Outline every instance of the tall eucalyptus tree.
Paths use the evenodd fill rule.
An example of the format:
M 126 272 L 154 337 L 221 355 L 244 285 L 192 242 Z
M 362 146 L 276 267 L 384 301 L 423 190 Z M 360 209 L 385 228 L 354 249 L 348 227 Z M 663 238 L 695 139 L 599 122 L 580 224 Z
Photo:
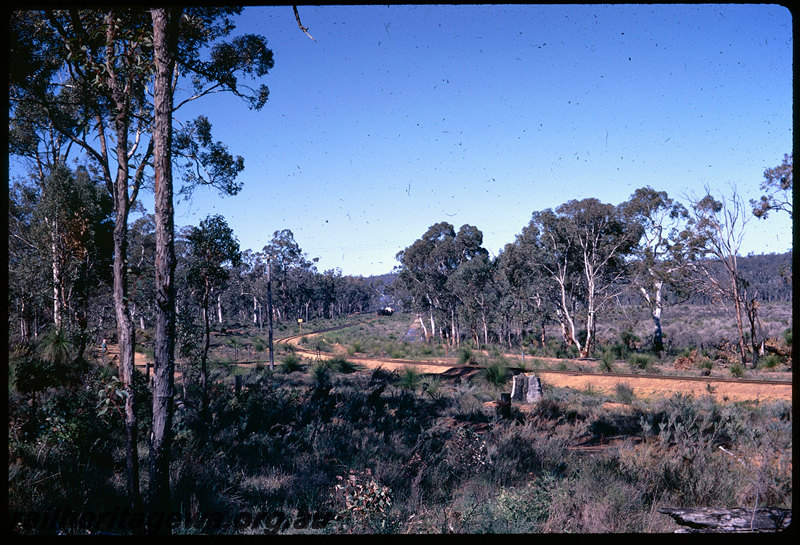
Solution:
M 692 256 L 685 252 L 686 238 L 685 230 L 689 215 L 688 210 L 681 204 L 672 199 L 663 191 L 657 191 L 649 187 L 643 187 L 634 191 L 629 200 L 620 205 L 620 212 L 628 221 L 639 224 L 642 229 L 642 236 L 633 250 L 634 259 L 631 264 L 634 270 L 632 281 L 650 312 L 653 323 L 652 347 L 658 355 L 664 350 L 662 326 L 662 316 L 664 305 L 664 288 L 670 286 L 673 293 L 679 294 L 688 270 L 685 260 Z

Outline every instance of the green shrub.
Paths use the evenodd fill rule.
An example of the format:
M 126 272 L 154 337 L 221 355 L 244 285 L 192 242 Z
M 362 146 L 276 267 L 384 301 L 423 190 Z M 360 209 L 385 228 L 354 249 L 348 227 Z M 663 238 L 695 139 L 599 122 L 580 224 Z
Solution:
M 536 477 L 533 481 L 519 487 L 511 488 L 502 488 L 495 501 L 496 519 L 508 525 L 504 530 L 513 533 L 540 533 L 542 523 L 546 521 L 549 515 L 553 492 L 557 486 L 557 481 L 551 474 L 545 474 Z
M 614 353 L 612 348 L 605 347 L 603 350 L 600 362 L 599 367 L 602 372 L 612 372 L 615 359 Z
M 770 353 L 763 357 L 759 359 L 758 364 L 758 369 L 771 369 L 777 367 L 783 363 L 782 358 L 777 354 Z
M 359 366 L 352 362 L 341 356 L 336 356 L 327 361 L 328 366 L 332 369 L 341 373 L 347 374 L 352 373 L 358 370 Z
M 441 387 L 442 382 L 440 378 L 436 377 L 432 377 L 427 383 L 424 388 L 425 393 L 431 397 L 435 401 L 440 401 L 444 396 Z
M 456 356 L 456 360 L 458 365 L 465 365 L 469 364 L 474 363 L 474 357 L 473 353 L 471 349 L 467 347 L 460 347 L 457 352 Z
M 44 336 L 39 346 L 41 357 L 45 360 L 53 363 L 57 365 L 67 365 L 72 360 L 74 349 L 74 344 L 65 331 L 53 328 Z
M 566 356 L 572 359 L 578 358 L 580 354 L 580 352 L 577 347 L 578 346 L 572 345 L 570 345 L 566 350 Z
M 266 346 L 266 344 L 263 338 L 259 337 L 254 337 L 252 341 L 252 345 L 254 350 L 257 352 L 261 352 L 265 350 Z
M 533 369 L 547 369 L 548 365 L 546 361 L 539 358 L 533 358 L 532 362 L 531 363 Z
M 330 382 L 331 369 L 329 361 L 319 361 L 312 366 L 312 374 L 314 379 L 315 387 L 319 388 L 328 385 Z
M 641 342 L 641 338 L 635 335 L 631 329 L 625 329 L 620 334 L 620 339 L 622 343 L 628 351 L 632 351 L 636 349 L 636 345 Z
M 397 384 L 403 391 L 414 392 L 421 386 L 422 377 L 418 369 L 414 366 L 406 366 L 400 374 L 398 379 Z
M 288 373 L 299 371 L 302 369 L 301 361 L 299 357 L 294 353 L 288 353 L 283 359 L 279 367 L 283 372 Z
M 654 356 L 649 354 L 637 353 L 631 353 L 628 358 L 628 362 L 632 367 L 637 368 L 643 370 L 650 370 L 653 366 L 655 360 Z
M 737 377 L 741 378 L 744 374 L 745 370 L 744 366 L 738 361 L 731 365 L 730 370 L 731 375 Z
M 510 373 L 506 364 L 498 361 L 494 361 L 489 363 L 483 368 L 482 373 L 484 379 L 489 384 L 495 387 L 500 387 L 507 383 L 510 377 Z
M 706 357 L 700 357 L 697 361 L 697 367 L 702 370 L 710 370 L 714 367 L 714 362 L 710 359 Z
M 392 505 L 392 492 L 390 488 L 380 483 L 372 476 L 371 472 L 368 468 L 365 472 L 350 470 L 347 476 L 337 476 L 337 483 L 334 488 L 333 500 L 339 511 L 336 517 L 336 526 L 345 533 L 389 533 L 395 528 L 388 511 Z
M 43 391 L 48 388 L 56 386 L 62 383 L 66 375 L 67 367 L 63 365 L 30 355 L 17 359 L 14 365 L 14 384 L 17 390 L 21 393 L 30 394 Z

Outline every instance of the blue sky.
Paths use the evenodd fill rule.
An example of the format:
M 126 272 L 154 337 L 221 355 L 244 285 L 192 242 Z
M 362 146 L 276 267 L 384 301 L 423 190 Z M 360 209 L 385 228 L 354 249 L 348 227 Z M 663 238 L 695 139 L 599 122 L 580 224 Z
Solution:
M 495 254 L 529 222 L 532 212 L 590 196 L 615 205 L 627 199 L 636 188 L 647 185 L 676 197 L 702 192 L 705 185 L 721 195 L 733 184 L 746 199 L 758 197 L 764 169 L 777 166 L 792 149 L 792 13 L 779 5 L 590 5 L 299 6 L 302 22 L 316 42 L 298 30 L 291 7 L 247 7 L 237 20 L 237 32 L 265 35 L 275 56 L 275 66 L 266 79 L 271 97 L 261 112 L 252 112 L 233 96 L 219 95 L 199 101 L 177 115 L 185 120 L 203 112 L 212 122 L 216 136 L 245 159 L 244 188 L 238 196 L 221 198 L 213 189 L 197 190 L 191 201 L 177 203 L 176 225 L 196 225 L 208 214 L 223 214 L 245 249 L 260 250 L 277 230 L 289 228 L 308 257 L 319 257 L 318 270 L 340 268 L 344 274 L 367 275 L 387 273 L 396 265 L 395 255 L 439 221 L 477 226 L 484 234 L 484 246 Z M 792 247 L 791 223 L 786 214 L 777 214 L 770 221 L 751 219 L 742 253 L 784 252 Z

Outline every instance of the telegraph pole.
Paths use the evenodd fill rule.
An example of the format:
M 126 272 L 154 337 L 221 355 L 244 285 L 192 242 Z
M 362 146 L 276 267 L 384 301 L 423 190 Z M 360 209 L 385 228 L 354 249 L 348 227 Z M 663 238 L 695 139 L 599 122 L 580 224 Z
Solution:
M 272 300 L 271 277 L 270 278 L 271 262 L 272 256 L 267 254 L 267 294 L 268 316 L 268 332 L 270 371 L 274 371 L 273 333 L 273 317 Z

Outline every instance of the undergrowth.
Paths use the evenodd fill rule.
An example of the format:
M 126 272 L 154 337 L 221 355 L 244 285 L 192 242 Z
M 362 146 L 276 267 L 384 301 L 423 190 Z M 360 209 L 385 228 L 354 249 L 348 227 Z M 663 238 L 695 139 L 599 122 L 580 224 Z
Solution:
M 506 368 L 498 361 L 495 379 L 453 380 L 427 376 L 411 368 L 401 374 L 380 369 L 358 372 L 345 358 L 296 367 L 287 354 L 280 372 L 252 369 L 243 375 L 243 389 L 235 394 L 232 377 L 219 371 L 213 375 L 210 427 L 199 418 L 199 390 L 191 384 L 175 412 L 171 473 L 173 506 L 180 515 L 172 530 L 188 534 L 296 533 L 583 532 L 673 532 L 672 520 L 658 512 L 659 507 L 769 506 L 791 508 L 792 403 L 719 403 L 708 397 L 675 396 L 657 401 L 640 400 L 622 385 L 613 396 L 546 387 L 543 400 L 524 412 L 517 409 L 504 416 L 495 406 Z M 38 391 L 21 392 L 12 384 L 9 394 L 9 506 L 11 513 L 46 513 L 70 507 L 88 514 L 126 508 L 123 416 L 105 400 L 113 389 L 113 370 L 92 365 L 71 384 L 41 386 Z M 43 528 L 32 519 L 15 518 L 11 529 L 18 533 L 131 533 L 124 529 L 82 519 L 67 520 L 57 528 Z M 148 385 L 141 376 L 137 383 L 142 399 L 139 449 L 143 471 L 142 491 L 146 493 Z M 624 438 L 617 446 L 586 456 L 577 446 L 601 444 L 608 437 Z M 626 408 L 612 411 L 606 401 L 621 401 Z M 210 439 L 205 445 L 199 439 L 206 430 Z

